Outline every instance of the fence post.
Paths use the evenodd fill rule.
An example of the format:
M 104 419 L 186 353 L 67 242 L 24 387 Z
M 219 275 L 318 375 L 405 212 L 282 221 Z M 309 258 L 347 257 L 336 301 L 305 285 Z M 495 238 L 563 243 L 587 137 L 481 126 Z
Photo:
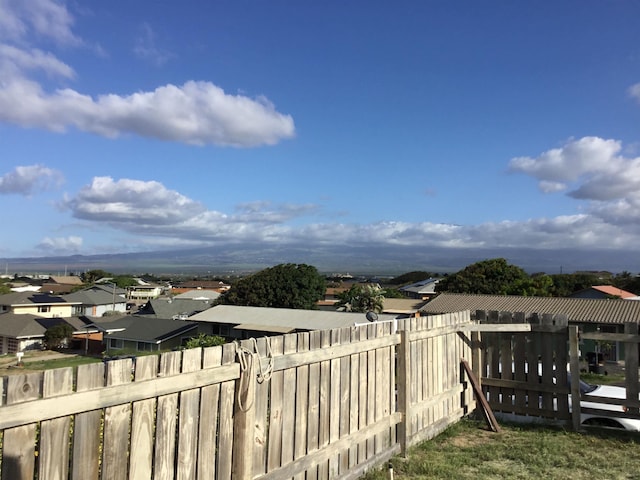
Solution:
M 574 325 L 568 326 L 569 336 L 569 357 L 571 380 L 570 391 L 571 399 L 571 408 L 572 426 L 575 431 L 580 430 L 581 420 L 580 388 L 579 383 L 580 372 L 578 342 L 578 327 Z
M 479 386 L 481 386 L 481 382 L 483 374 L 482 367 L 482 344 L 481 333 L 477 331 L 471 331 L 471 346 L 472 352 L 471 354 L 472 370 L 477 380 Z
M 625 372 L 626 392 L 627 400 L 637 401 L 639 393 L 638 383 L 639 381 L 639 372 L 638 343 L 634 342 L 625 342 Z M 627 322 L 624 326 L 624 333 L 638 336 L 638 323 Z M 630 408 L 629 412 L 638 413 L 638 408 Z
M 236 382 L 236 392 L 234 406 L 234 421 L 232 469 L 232 480 L 250 480 L 253 476 L 253 454 L 255 418 L 255 387 L 256 377 L 254 361 L 254 356 L 239 349 L 238 357 L 241 367 L 240 378 Z
M 402 415 L 402 419 L 398 426 L 398 440 L 400 444 L 401 454 L 406 457 L 408 447 L 410 431 L 409 423 L 411 418 L 410 415 L 410 381 L 411 377 L 410 366 L 410 344 L 408 326 L 406 322 L 400 333 L 400 340 L 397 351 L 397 409 Z

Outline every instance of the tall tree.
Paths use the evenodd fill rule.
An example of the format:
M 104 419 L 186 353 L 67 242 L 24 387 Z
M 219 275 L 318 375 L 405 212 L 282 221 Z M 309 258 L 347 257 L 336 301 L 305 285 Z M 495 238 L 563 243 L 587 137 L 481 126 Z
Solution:
M 301 309 L 316 309 L 316 302 L 324 297 L 325 291 L 325 278 L 320 275 L 315 267 L 304 264 L 280 264 L 239 280 L 233 285 L 231 289 L 220 297 L 219 303 L 237 305 Z
M 530 285 L 530 279 L 526 272 L 519 267 L 509 264 L 505 258 L 496 258 L 475 263 L 456 273 L 443 278 L 436 287 L 437 292 L 469 293 L 478 294 L 497 294 L 501 295 L 512 294 L 523 294 Z

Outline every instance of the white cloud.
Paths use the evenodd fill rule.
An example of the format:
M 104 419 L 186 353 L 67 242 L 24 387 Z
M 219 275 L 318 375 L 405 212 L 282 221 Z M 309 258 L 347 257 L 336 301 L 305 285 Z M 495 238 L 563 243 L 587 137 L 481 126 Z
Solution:
M 615 140 L 607 140 L 597 137 L 584 137 L 578 140 L 573 140 L 567 143 L 563 147 L 548 150 L 536 158 L 528 157 L 517 157 L 511 160 L 509 164 L 510 171 L 528 174 L 542 181 L 563 182 L 578 180 L 583 174 L 604 173 L 617 170 L 621 165 L 621 161 L 617 156 L 621 149 L 621 143 Z
M 110 177 L 95 177 L 90 185 L 85 186 L 76 197 L 66 202 L 67 206 L 76 218 L 118 225 L 141 226 L 173 225 L 183 219 L 197 215 L 204 211 L 204 206 L 172 190 L 166 188 L 158 182 L 152 181 L 146 182 L 128 179 L 123 179 L 115 181 Z
M 0 121 L 27 127 L 62 132 L 72 128 L 112 138 L 128 134 L 198 145 L 213 144 L 223 146 L 250 147 L 275 144 L 284 139 L 294 137 L 295 129 L 292 117 L 276 111 L 274 105 L 263 97 L 251 98 L 244 95 L 231 95 L 209 81 L 188 81 L 182 85 L 167 84 L 152 91 L 143 91 L 127 95 L 105 94 L 93 97 L 68 87 L 49 90 L 29 75 L 35 70 L 42 71 L 51 77 L 73 80 L 75 76 L 73 68 L 49 52 L 35 47 L 29 43 L 45 37 L 67 45 L 79 45 L 83 43 L 70 31 L 74 20 L 63 4 L 48 0 L 33 0 L 27 3 L 15 0 L 1 0 L 0 25 L 6 28 L 5 33 L 0 35 Z M 154 47 L 153 31 L 148 28 L 145 41 L 138 45 L 138 54 L 154 57 L 156 61 L 166 54 Z
M 13 170 L 0 177 L 0 194 L 18 194 L 28 196 L 41 191 L 57 187 L 61 185 L 63 181 L 63 177 L 61 172 L 46 167 L 42 165 L 31 165 L 29 166 L 18 166 Z
M 49 255 L 67 255 L 80 252 L 83 244 L 83 240 L 81 237 L 73 236 L 67 237 L 54 237 L 56 238 L 45 237 L 36 247 L 37 249 L 45 252 Z
M 637 83 L 629 87 L 628 91 L 629 95 L 639 101 L 640 101 L 640 83 Z
M 135 42 L 135 45 L 133 51 L 139 58 L 149 61 L 158 66 L 164 65 L 174 55 L 169 52 L 159 48 L 157 45 L 156 36 L 155 32 L 149 24 L 145 22 L 140 26 L 140 33 Z

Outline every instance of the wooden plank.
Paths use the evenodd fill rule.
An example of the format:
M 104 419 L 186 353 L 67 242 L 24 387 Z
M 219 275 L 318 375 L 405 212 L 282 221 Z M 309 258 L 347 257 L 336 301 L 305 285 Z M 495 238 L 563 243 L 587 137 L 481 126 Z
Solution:
M 342 344 L 330 345 L 318 350 L 311 350 L 307 352 L 296 353 L 285 356 L 279 356 L 274 358 L 274 372 L 300 366 L 318 362 L 322 362 L 351 355 L 357 353 L 363 349 L 367 351 L 374 349 L 397 345 L 400 340 L 397 334 L 360 341 L 358 345 L 350 344 L 340 345 Z M 367 328 L 370 324 L 354 327 L 357 328 Z
M 156 399 L 147 399 L 133 403 L 131 434 L 131 445 L 135 447 L 131 449 L 129 471 L 129 479 L 134 480 L 151 479 L 153 468 L 152 464 L 153 456 L 155 415 Z M 137 357 L 135 365 L 135 381 L 141 381 L 156 378 L 159 364 L 159 355 L 148 355 Z
M 232 464 L 234 416 L 235 390 L 236 381 L 228 381 L 221 384 L 220 397 L 219 430 L 217 464 L 218 480 L 227 480 L 231 478 L 232 474 Z M 228 365 L 236 362 L 236 347 L 234 343 L 228 343 L 223 345 L 222 354 L 222 365 Z
M 234 363 L 229 365 L 207 370 L 200 370 L 191 373 L 167 375 L 151 380 L 104 387 L 98 391 L 94 390 L 70 394 L 53 399 L 47 398 L 32 401 L 22 404 L 8 405 L 1 407 L 0 429 L 8 428 L 30 422 L 35 422 L 84 412 L 119 405 L 125 402 L 132 402 L 180 392 L 187 389 L 200 387 L 239 378 L 239 365 Z
M 295 409 L 294 444 L 294 460 L 300 459 L 306 455 L 307 449 L 308 425 L 309 395 L 309 366 L 305 365 L 297 367 L 296 382 Z M 298 333 L 297 348 L 297 352 L 304 352 L 309 350 L 310 340 L 309 332 Z M 294 480 L 305 480 L 305 473 L 303 471 L 294 477 Z
M 154 478 L 161 479 L 173 479 L 175 472 L 176 428 L 177 423 L 176 419 L 178 411 L 178 393 L 169 393 L 171 394 L 160 396 L 157 401 L 154 462 Z M 181 352 L 168 352 L 161 355 L 159 374 L 162 377 L 170 377 L 174 378 L 180 372 L 181 356 Z
M 130 403 L 105 408 L 104 421 L 104 430 L 101 479 L 106 480 L 117 480 L 126 478 L 128 471 L 128 454 L 130 449 L 129 438 L 129 428 L 132 410 Z M 124 359 L 107 362 L 107 385 L 113 386 L 132 382 L 132 359 Z
M 526 382 L 525 361 L 526 363 L 526 336 L 522 334 L 516 334 L 513 336 L 514 344 L 513 354 L 514 356 L 514 380 L 520 382 Z M 520 408 L 525 407 L 528 399 L 526 390 L 520 389 L 515 389 L 515 405 Z
M 341 381 L 340 377 L 341 371 L 341 359 L 337 358 L 330 361 L 330 399 L 329 406 L 330 410 L 329 417 L 329 443 L 334 443 L 339 439 L 340 417 L 341 395 Z M 336 478 L 339 473 L 339 455 L 337 454 L 329 458 L 329 478 Z M 331 329 L 331 345 L 340 345 L 340 329 Z
M 99 475 L 99 463 L 100 457 L 99 452 L 101 440 L 101 430 L 102 410 L 94 410 L 84 413 L 77 414 L 74 419 L 73 436 L 73 460 L 71 476 L 73 480 L 97 480 Z M 79 365 L 77 371 L 76 392 L 83 392 L 103 387 L 105 380 L 105 367 L 103 363 L 95 363 L 86 365 Z
M 309 365 L 309 402 L 307 428 L 307 453 L 315 452 L 319 447 L 320 389 L 320 363 L 314 363 Z M 321 348 L 321 331 L 314 331 L 310 333 L 310 350 L 315 350 Z M 318 476 L 318 470 L 316 466 L 307 470 L 307 480 L 316 480 Z
M 232 477 L 236 480 L 248 480 L 253 478 L 253 457 L 251 453 L 255 440 L 255 388 L 261 368 L 259 359 L 256 353 L 253 338 L 240 342 L 240 348 L 237 352 L 238 360 L 243 365 L 240 380 L 236 383 L 234 409 L 233 442 Z
M 331 367 L 329 359 L 320 363 L 320 393 L 319 416 L 318 445 L 320 449 L 324 448 L 329 442 L 329 433 L 331 396 Z M 325 480 L 329 478 L 329 466 L 328 460 L 318 465 L 318 479 Z M 328 329 L 321 331 L 321 349 L 329 350 L 331 339 L 331 333 Z
M 36 424 L 25 424 L 25 425 L 9 429 L 4 431 L 2 457 L 2 480 L 12 480 L 33 479 L 35 471 L 35 453 L 37 429 Z M 28 374 L 14 375 L 7 377 L 7 394 L 6 401 L 7 405 L 30 401 L 39 398 L 41 391 L 42 372 Z
M 360 350 L 359 359 L 359 379 L 358 396 L 359 400 L 358 405 L 358 431 L 367 426 L 367 406 L 368 362 L 368 357 L 367 352 L 364 348 Z M 362 345 L 367 341 L 368 333 L 368 326 L 360 326 L 357 331 L 358 345 Z M 358 444 L 358 464 L 363 463 L 367 458 L 366 440 Z
M 569 336 L 570 363 L 571 381 L 571 393 L 572 409 L 571 416 L 573 429 L 577 431 L 581 429 L 580 392 L 579 377 L 580 373 L 579 356 L 579 351 L 578 326 L 568 326 Z
M 353 442 L 359 443 L 378 434 L 386 429 L 394 427 L 401 421 L 401 414 L 394 414 L 357 432 L 355 435 L 341 439 L 301 458 L 291 463 L 261 477 L 260 480 L 278 480 L 291 477 L 302 471 L 308 470 L 318 465 L 324 464 L 330 458 L 340 451 L 346 448 Z
M 40 430 L 39 465 L 39 478 L 68 478 L 71 417 L 68 416 L 42 422 Z M 73 384 L 73 368 L 63 368 L 62 369 L 48 370 L 44 372 L 43 397 L 54 397 L 72 392 Z
M 197 467 L 198 480 L 208 480 L 216 478 L 216 442 L 218 431 L 218 420 L 220 389 L 220 384 L 203 387 L 201 391 L 199 430 L 198 434 L 199 438 L 198 442 L 200 452 L 198 456 Z M 203 352 L 203 368 L 206 369 L 221 365 L 222 355 L 222 346 L 206 347 Z
M 179 395 L 179 410 L 178 451 L 176 462 L 177 473 L 175 477 L 179 480 L 190 480 L 196 478 L 197 455 L 198 423 L 200 404 L 200 392 L 198 388 L 182 391 Z M 202 369 L 202 348 L 192 348 L 183 350 L 181 374 L 197 371 Z
M 255 424 L 254 431 L 253 458 L 253 473 L 254 477 L 264 474 L 267 470 L 266 465 L 268 437 L 267 438 L 268 424 L 268 408 L 270 381 L 262 381 L 255 384 L 254 420 Z M 260 357 L 264 359 L 265 365 L 270 352 L 267 348 L 268 339 L 264 337 L 256 339 L 255 347 Z
M 284 393 L 283 389 L 284 381 L 284 371 L 277 371 L 272 374 L 270 386 L 269 423 L 268 438 L 267 461 L 267 472 L 271 471 L 281 466 L 283 429 L 282 417 L 283 413 L 283 397 Z M 282 336 L 274 336 L 269 339 L 274 357 L 277 356 L 282 356 L 284 345 Z
M 285 465 L 293 461 L 294 454 L 295 432 L 295 420 L 296 398 L 293 392 L 296 392 L 296 368 L 294 367 L 283 371 L 283 390 L 282 431 L 282 438 L 281 465 Z M 297 349 L 297 334 L 288 334 L 284 336 L 284 355 L 296 353 Z
M 639 348 L 634 341 L 625 344 L 625 356 L 626 394 L 627 400 L 633 401 L 637 401 L 639 397 Z M 633 335 L 639 338 L 638 333 L 639 328 L 638 323 L 627 322 L 624 326 L 625 335 Z M 640 412 L 640 410 L 636 407 L 630 407 L 628 412 L 632 414 Z
M 359 367 L 359 354 L 352 354 L 350 360 L 350 379 L 349 418 L 349 436 L 358 431 L 359 403 L 359 394 L 361 381 Z M 350 446 L 349 455 L 349 462 L 348 466 L 351 470 L 358 462 L 358 445 L 354 443 Z M 350 342 L 355 344 L 358 340 L 358 329 L 350 329 L 351 335 Z
M 400 445 L 401 453 L 405 458 L 408 453 L 409 437 L 411 433 L 409 430 L 409 419 L 411 415 L 410 409 L 409 396 L 411 375 L 409 331 L 405 330 L 400 330 L 401 340 L 397 348 L 397 406 L 398 412 L 402 414 L 402 422 L 398 424 L 398 442 Z
M 376 409 L 375 411 L 377 384 L 376 371 L 375 350 L 372 349 L 367 352 L 367 425 L 374 425 L 376 418 Z M 367 438 L 367 459 L 375 455 L 375 437 Z M 375 338 L 375 326 L 369 324 L 367 327 L 368 334 L 368 338 Z
M 384 393 L 387 387 L 384 376 L 384 354 L 380 348 L 374 350 L 375 366 L 375 376 L 376 382 L 374 400 L 375 400 L 374 409 L 374 421 L 377 422 L 381 420 L 383 416 L 384 408 L 383 404 L 384 400 Z M 383 433 L 379 433 L 374 439 L 374 454 L 377 454 L 384 449 L 384 440 Z M 384 332 L 382 324 L 378 323 L 373 326 L 374 334 L 377 338 L 382 337 Z
M 479 401 L 481 406 L 481 410 L 489 427 L 495 432 L 499 432 L 500 428 L 496 419 L 476 379 L 470 366 L 466 360 L 462 359 L 461 361 L 467 375 L 473 387 L 477 401 Z
M 341 438 L 349 435 L 350 423 L 350 414 L 351 380 L 350 376 L 351 370 L 351 356 L 340 358 L 340 395 L 339 428 L 338 437 Z M 342 475 L 349 469 L 349 448 L 340 453 L 339 474 Z M 340 331 L 340 344 L 351 344 L 351 328 L 342 328 Z

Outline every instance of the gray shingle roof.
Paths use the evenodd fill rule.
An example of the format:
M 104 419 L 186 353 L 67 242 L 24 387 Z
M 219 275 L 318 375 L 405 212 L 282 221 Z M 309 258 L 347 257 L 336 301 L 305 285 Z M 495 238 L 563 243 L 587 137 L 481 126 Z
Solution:
M 621 324 L 627 322 L 640 322 L 640 301 L 616 299 L 591 299 L 556 297 L 533 297 L 442 293 L 422 307 L 421 312 L 435 314 L 469 310 L 474 314 L 476 310 L 514 312 L 536 313 L 540 315 L 545 314 L 566 314 L 569 322 L 578 323 L 600 323 Z
M 177 320 L 153 318 L 148 318 L 132 316 L 128 316 L 109 322 L 97 322 L 93 324 L 103 331 L 114 330 L 123 330 L 109 334 L 108 338 L 114 338 L 152 343 L 158 343 L 162 341 L 184 333 L 196 329 L 198 325 L 197 323 Z

